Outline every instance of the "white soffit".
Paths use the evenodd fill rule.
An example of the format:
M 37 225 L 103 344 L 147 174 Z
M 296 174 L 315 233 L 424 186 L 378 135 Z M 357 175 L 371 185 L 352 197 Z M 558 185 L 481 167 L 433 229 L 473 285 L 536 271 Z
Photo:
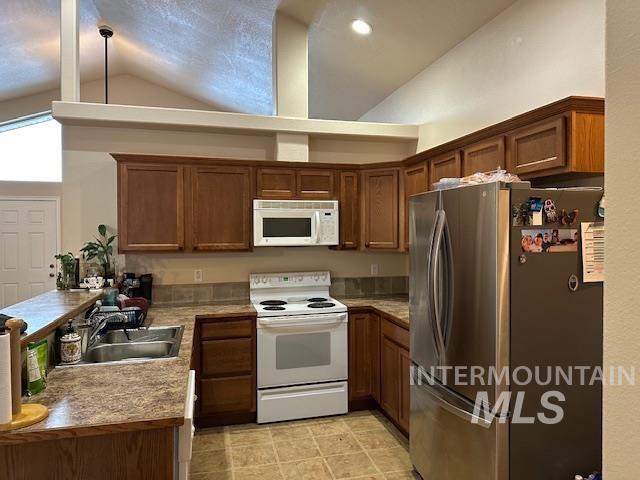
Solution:
M 383 140 L 393 142 L 412 142 L 418 139 L 419 129 L 418 125 L 294 118 L 278 116 L 265 116 L 226 112 L 117 105 L 110 105 L 82 102 L 53 102 L 52 114 L 62 125 L 77 126 L 119 127 L 164 130 L 193 130 L 232 134 L 247 134 L 269 136 L 274 136 L 279 133 L 305 134 L 317 138 L 337 138 L 359 140 Z

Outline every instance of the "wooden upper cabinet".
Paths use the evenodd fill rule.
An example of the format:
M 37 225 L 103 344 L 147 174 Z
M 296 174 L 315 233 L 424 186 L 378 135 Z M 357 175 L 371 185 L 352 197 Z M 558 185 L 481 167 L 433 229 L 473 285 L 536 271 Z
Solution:
M 405 246 L 408 247 L 409 243 L 409 196 L 428 191 L 428 166 L 427 162 L 423 162 L 412 166 L 404 168 L 404 195 L 405 209 L 404 220 Z
M 296 197 L 302 199 L 332 199 L 336 197 L 336 193 L 334 187 L 335 172 L 332 170 L 319 170 L 301 169 L 296 171 Z
M 522 175 L 559 168 L 561 169 L 567 165 L 566 156 L 565 116 L 560 116 L 528 126 L 519 129 L 508 135 L 510 162 L 510 171 L 518 175 Z
M 198 167 L 191 167 L 191 212 L 190 245 L 193 250 L 203 251 L 222 250 L 249 250 L 251 246 L 251 169 L 247 167 Z
M 399 168 L 378 170 L 371 170 L 363 172 L 364 192 L 364 226 L 364 240 L 366 248 L 379 249 L 397 249 L 399 245 L 398 203 L 399 187 Z
M 461 176 L 461 159 L 459 151 L 455 151 L 435 158 L 431 161 L 429 179 L 429 188 L 432 189 L 432 185 L 443 178 L 456 178 Z
M 462 162 L 463 166 L 462 176 L 466 176 L 481 172 L 487 172 L 495 170 L 499 168 L 504 169 L 506 164 L 505 158 L 504 137 L 501 136 L 496 138 L 491 139 L 477 143 L 463 149 L 463 158 Z
M 150 251 L 178 251 L 184 249 L 184 167 L 180 165 L 165 164 L 161 165 L 122 163 L 118 167 L 118 181 L 119 213 L 118 217 L 119 231 L 119 252 Z
M 257 194 L 258 198 L 273 199 L 293 199 L 296 195 L 296 170 L 284 168 L 257 168 L 256 176 Z
M 357 249 L 359 246 L 360 223 L 359 219 L 360 217 L 359 174 L 356 172 L 340 172 L 340 187 L 339 204 L 340 226 L 340 249 Z

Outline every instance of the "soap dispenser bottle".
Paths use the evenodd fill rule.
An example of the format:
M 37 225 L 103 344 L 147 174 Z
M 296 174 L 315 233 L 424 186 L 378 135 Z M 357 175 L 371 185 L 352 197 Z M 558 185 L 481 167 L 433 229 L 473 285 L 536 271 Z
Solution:
M 71 364 L 78 363 L 81 359 L 81 337 L 73 326 L 70 320 L 64 333 L 60 339 L 61 362 L 65 364 Z

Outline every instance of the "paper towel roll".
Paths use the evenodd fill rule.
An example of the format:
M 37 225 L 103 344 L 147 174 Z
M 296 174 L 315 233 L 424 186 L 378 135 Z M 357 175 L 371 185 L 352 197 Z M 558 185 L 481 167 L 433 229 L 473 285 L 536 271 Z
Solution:
M 11 366 L 10 343 L 10 334 L 0 334 L 0 424 L 5 424 L 11 422 L 12 418 L 12 403 L 11 398 L 12 394 L 11 381 Z

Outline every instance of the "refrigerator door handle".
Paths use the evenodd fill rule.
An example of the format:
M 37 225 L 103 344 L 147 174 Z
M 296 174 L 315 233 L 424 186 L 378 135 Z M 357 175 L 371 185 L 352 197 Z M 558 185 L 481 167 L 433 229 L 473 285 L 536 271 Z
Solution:
M 437 211 L 435 231 L 433 245 L 431 252 L 431 270 L 429 275 L 430 289 L 430 296 L 432 315 L 432 327 L 434 331 L 440 366 L 446 363 L 444 356 L 445 349 L 441 317 L 442 311 L 439 272 L 440 274 L 439 263 L 440 252 L 443 244 L 443 240 L 446 218 L 443 210 Z
M 446 400 L 443 395 L 440 394 L 438 390 L 446 387 L 439 386 L 436 382 L 432 385 L 429 383 L 424 384 L 424 383 L 416 381 L 415 375 L 413 385 L 418 388 L 422 389 L 435 399 L 439 406 L 456 416 L 471 423 L 474 423 L 483 428 L 487 429 L 491 428 L 492 422 L 480 416 L 475 415 L 472 413 L 454 405 Z M 426 378 L 423 380 L 428 382 Z
M 451 236 L 446 216 L 443 210 L 444 234 L 444 244 L 446 259 L 446 286 L 447 290 L 446 295 L 446 299 L 444 319 L 444 325 L 442 325 L 443 339 L 443 347 L 446 347 L 447 342 L 452 324 L 453 318 L 454 294 L 455 289 L 454 284 L 454 271 L 453 252 Z

